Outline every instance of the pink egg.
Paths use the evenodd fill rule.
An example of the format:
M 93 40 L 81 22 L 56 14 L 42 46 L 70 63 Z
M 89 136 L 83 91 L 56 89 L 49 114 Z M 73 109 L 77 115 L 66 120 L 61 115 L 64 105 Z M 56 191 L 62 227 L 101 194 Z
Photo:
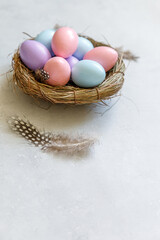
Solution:
M 108 71 L 114 66 L 118 59 L 118 53 L 112 48 L 104 46 L 98 46 L 100 47 L 96 47 L 86 53 L 83 59 L 86 60 L 93 60 L 101 64 L 102 65 L 106 72 Z
M 52 49 L 55 54 L 56 55 L 64 58 L 68 58 L 70 56 L 76 51 L 78 44 L 78 36 L 76 32 L 71 28 L 67 27 L 61 27 L 63 28 L 59 28 L 55 33 L 52 39 L 52 44 L 51 42 Z
M 46 64 L 45 63 L 44 69 L 48 74 L 49 72 L 49 79 L 45 82 L 48 84 L 54 86 L 62 86 L 67 84 L 70 79 L 71 71 L 70 65 L 68 63 L 64 58 L 60 57 L 52 57 L 54 58 L 49 59 Z

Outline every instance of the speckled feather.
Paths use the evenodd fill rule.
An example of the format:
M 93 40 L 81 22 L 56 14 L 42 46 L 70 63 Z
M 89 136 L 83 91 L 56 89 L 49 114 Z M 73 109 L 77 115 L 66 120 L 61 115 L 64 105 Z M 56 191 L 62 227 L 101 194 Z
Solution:
M 8 122 L 11 129 L 24 138 L 30 143 L 36 146 L 41 148 L 43 150 L 48 151 L 52 151 L 70 153 L 80 152 L 89 149 L 90 146 L 94 144 L 95 140 L 96 139 L 90 138 L 85 138 L 80 136 L 75 138 L 72 138 L 64 134 L 55 134 L 48 132 L 41 132 L 31 123 L 27 120 L 26 121 L 22 119 L 17 116 L 13 116 L 13 117 L 8 118 Z
M 45 81 L 49 79 L 49 77 L 50 77 L 48 72 L 47 72 L 43 69 L 39 69 L 35 71 L 35 75 L 37 79 L 38 80 L 43 83 L 47 82 Z

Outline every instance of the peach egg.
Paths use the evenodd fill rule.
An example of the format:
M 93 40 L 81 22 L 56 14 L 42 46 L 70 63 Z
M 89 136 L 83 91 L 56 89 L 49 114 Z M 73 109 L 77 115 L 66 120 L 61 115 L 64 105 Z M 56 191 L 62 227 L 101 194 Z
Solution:
M 47 84 L 54 86 L 62 86 L 67 84 L 70 79 L 71 71 L 70 65 L 69 64 L 64 58 L 60 57 L 54 57 L 48 60 L 44 67 L 44 71 L 46 71 L 49 75 L 49 79 L 47 80 L 46 81 Z
M 71 28 L 67 27 L 62 27 L 57 30 L 53 36 L 51 45 L 52 49 L 55 54 L 56 55 L 64 58 L 68 58 L 70 56 L 76 51 L 78 44 L 78 36 L 76 32 Z
M 117 51 L 110 47 L 102 46 L 98 46 L 100 47 L 96 47 L 86 53 L 83 59 L 86 60 L 92 60 L 97 62 L 101 64 L 107 73 L 107 71 L 108 71 L 114 66 L 118 59 L 118 55 Z

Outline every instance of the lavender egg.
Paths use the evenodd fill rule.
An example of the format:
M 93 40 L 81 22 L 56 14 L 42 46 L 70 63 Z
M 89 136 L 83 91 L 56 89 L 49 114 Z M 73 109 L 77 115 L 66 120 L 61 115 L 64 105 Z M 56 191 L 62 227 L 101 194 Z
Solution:
M 34 70 L 43 68 L 45 64 L 51 57 L 51 55 L 48 49 L 42 44 L 41 43 L 34 40 L 27 40 L 23 42 L 20 47 L 20 57 L 22 61 L 29 69 Z
M 71 56 L 67 58 L 66 57 L 66 61 L 69 63 L 71 70 L 72 68 L 75 64 L 79 62 L 79 61 L 76 57 L 72 56 Z

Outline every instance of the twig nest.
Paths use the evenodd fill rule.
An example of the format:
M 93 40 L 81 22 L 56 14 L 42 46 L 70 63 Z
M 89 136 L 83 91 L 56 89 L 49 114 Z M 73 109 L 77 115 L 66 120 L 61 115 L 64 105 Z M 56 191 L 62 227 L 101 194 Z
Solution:
M 51 31 L 49 35 L 50 40 L 44 41 L 43 37 L 42 38 L 44 44 L 35 40 L 26 40 L 16 52 L 13 57 L 13 81 L 26 93 L 32 96 L 36 96 L 47 100 L 53 103 L 76 104 L 86 104 L 99 102 L 114 96 L 121 88 L 123 84 L 125 66 L 122 57 L 118 55 L 115 49 L 100 42 L 97 42 L 91 38 L 85 36 L 77 35 L 75 31 L 70 28 L 64 27 L 52 32 L 53 36 L 51 39 Z M 43 53 L 47 53 L 49 57 L 45 58 L 43 64 L 37 67 L 33 66 L 35 62 L 35 55 L 38 63 L 42 57 L 37 55 L 41 54 L 41 50 L 37 54 L 37 47 L 36 43 L 42 45 Z M 23 51 L 22 45 L 27 45 L 27 52 Z M 50 46 L 53 52 L 52 56 L 49 50 Z M 30 45 L 26 43 L 28 41 L 30 41 Z M 36 47 L 32 47 L 32 42 Z M 38 36 L 42 36 L 40 32 Z

